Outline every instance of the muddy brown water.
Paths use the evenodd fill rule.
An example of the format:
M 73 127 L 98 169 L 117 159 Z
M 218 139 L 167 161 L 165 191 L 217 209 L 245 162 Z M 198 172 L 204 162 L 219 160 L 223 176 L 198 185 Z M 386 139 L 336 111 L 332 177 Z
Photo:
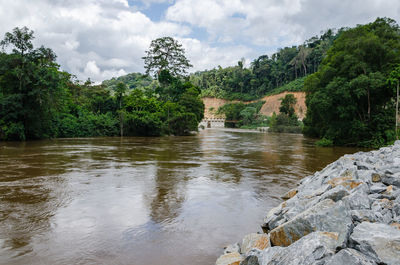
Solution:
M 291 134 L 273 134 L 217 129 L 208 129 L 190 137 L 62 139 L 16 143 L 0 143 L 0 264 L 53 264 L 195 264 L 213 264 L 225 245 L 238 241 L 247 233 L 259 231 L 262 220 L 269 209 L 279 204 L 281 195 L 295 186 L 300 179 L 322 168 L 346 153 L 353 153 L 359 150 L 348 148 L 315 148 L 314 140 Z

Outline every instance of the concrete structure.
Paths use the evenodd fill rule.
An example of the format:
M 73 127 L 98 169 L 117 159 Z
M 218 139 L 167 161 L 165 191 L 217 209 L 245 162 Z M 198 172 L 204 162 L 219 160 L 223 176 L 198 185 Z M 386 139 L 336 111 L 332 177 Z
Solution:
M 205 118 L 200 122 L 199 127 L 203 126 L 205 128 L 222 128 L 224 127 L 225 119 L 223 118 Z

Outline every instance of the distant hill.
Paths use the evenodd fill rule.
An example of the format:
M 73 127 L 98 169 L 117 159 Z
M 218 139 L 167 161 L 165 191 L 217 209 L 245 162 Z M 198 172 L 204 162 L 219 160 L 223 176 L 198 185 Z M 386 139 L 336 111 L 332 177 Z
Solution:
M 103 81 L 102 84 L 106 89 L 113 90 L 117 84 L 121 82 L 127 85 L 129 89 L 143 88 L 151 87 L 155 86 L 156 82 L 152 77 L 139 73 L 131 73 L 129 74 L 108 80 Z

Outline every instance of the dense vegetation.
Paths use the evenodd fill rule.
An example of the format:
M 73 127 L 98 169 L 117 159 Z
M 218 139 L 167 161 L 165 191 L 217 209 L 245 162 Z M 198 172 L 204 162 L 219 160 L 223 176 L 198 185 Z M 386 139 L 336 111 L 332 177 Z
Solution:
M 260 115 L 260 110 L 263 105 L 266 101 L 258 101 L 251 103 L 247 104 L 241 103 L 230 103 L 226 104 L 218 109 L 218 113 L 222 113 L 226 115 L 225 127 L 232 128 L 252 128 L 263 127 L 267 126 L 268 122 L 267 117 L 261 114 Z
M 295 113 L 294 107 L 297 101 L 293 94 L 286 94 L 284 98 L 281 98 L 281 105 L 279 110 L 280 114 L 273 113 L 272 117 L 269 120 L 269 131 L 273 132 L 286 133 L 301 133 L 302 129 L 302 125 Z
M 82 83 L 77 81 L 68 73 L 61 71 L 56 62 L 56 56 L 52 50 L 42 47 L 35 49 L 32 44 L 33 32 L 26 28 L 15 28 L 12 33 L 7 33 L 1 44 L 8 52 L 0 52 L 0 140 L 21 140 L 63 137 L 112 136 L 122 135 L 131 136 L 156 136 L 164 134 L 184 135 L 196 130 L 199 122 L 203 118 L 204 106 L 199 97 L 200 90 L 190 83 L 185 81 L 179 77 L 171 75 L 168 70 L 162 70 L 158 82 L 139 74 L 133 74 L 106 82 L 102 85 L 94 85 L 89 81 Z
M 135 73 L 105 81 L 100 85 L 94 85 L 89 80 L 83 84 L 68 73 L 61 71 L 56 62 L 56 56 L 52 50 L 44 47 L 34 49 L 32 44 L 33 32 L 26 28 L 17 28 L 11 33 L 7 33 L 1 44 L 5 49 L 0 54 L 0 140 L 18 140 L 63 137 L 134 135 L 161 135 L 166 134 L 183 135 L 195 130 L 203 115 L 204 106 L 199 96 L 209 96 L 230 99 L 253 100 L 262 96 L 287 91 L 306 91 L 307 112 L 303 131 L 306 135 L 321 138 L 320 145 L 340 145 L 381 146 L 395 140 L 396 89 L 400 81 L 400 29 L 394 20 L 379 17 L 375 22 L 349 29 L 344 27 L 337 32 L 329 30 L 320 36 L 311 38 L 302 45 L 283 48 L 271 56 L 263 55 L 252 62 L 250 68 L 245 68 L 243 59 L 235 66 L 194 73 L 187 78 L 183 76 L 191 65 L 185 56 L 183 47 L 172 38 L 164 37 L 153 41 L 144 58 L 147 73 L 152 73 L 154 77 Z M 227 104 L 218 111 L 226 115 L 226 126 L 246 128 L 265 126 L 269 124 L 273 131 L 298 131 L 302 126 L 292 110 L 295 98 L 283 98 L 279 116 L 265 117 L 259 113 L 263 102 Z
M 345 29 L 341 29 L 336 33 L 332 30 L 328 30 L 320 36 L 316 36 L 308 40 L 302 45 L 283 48 L 271 56 L 263 55 L 251 62 L 250 68 L 245 68 L 243 60 L 239 61 L 237 66 L 213 69 L 195 73 L 190 76 L 191 82 L 201 88 L 203 97 L 207 96 L 227 99 L 232 100 L 236 99 L 245 101 L 257 99 L 267 94 L 274 94 L 280 91 L 288 88 L 293 92 L 302 90 L 302 83 L 305 79 L 297 79 L 317 71 L 320 64 L 333 42 L 341 33 Z M 287 87 L 283 86 L 295 80 L 300 80 L 291 86 Z
M 309 76 L 304 83 L 307 94 L 306 102 L 308 109 L 304 124 L 304 134 L 322 138 L 324 143 L 331 143 L 339 145 L 380 146 L 395 140 L 395 85 L 400 78 L 400 71 L 396 71 L 396 67 L 400 62 L 400 30 L 396 22 L 390 19 L 378 19 L 374 22 L 366 25 L 360 25 L 342 32 L 328 52 L 320 67 L 318 72 Z M 390 78 L 393 82 L 388 82 Z
M 133 89 L 150 90 L 154 91 L 158 84 L 157 80 L 156 80 L 151 77 L 150 76 L 138 73 L 129 73 L 129 74 L 122 76 L 103 81 L 102 84 L 104 87 L 110 90 L 115 90 L 116 86 L 120 83 L 124 83 L 127 87 L 127 88 L 131 90 Z

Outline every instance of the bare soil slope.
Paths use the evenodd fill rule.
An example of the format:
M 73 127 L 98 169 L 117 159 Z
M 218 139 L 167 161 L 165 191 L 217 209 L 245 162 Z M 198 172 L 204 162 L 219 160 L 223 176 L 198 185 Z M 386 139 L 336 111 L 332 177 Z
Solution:
M 305 103 L 305 92 L 284 92 L 279 94 L 270 96 L 266 96 L 259 100 L 264 100 L 265 102 L 260 111 L 263 115 L 270 116 L 275 112 L 277 115 L 279 112 L 279 108 L 281 103 L 281 99 L 287 94 L 293 94 L 297 100 L 295 107 L 295 111 L 297 116 L 302 120 L 305 116 L 307 109 Z M 231 101 L 223 99 L 206 97 L 202 99 L 205 105 L 205 110 L 204 117 L 207 119 L 219 118 L 223 118 L 223 115 L 217 115 L 218 108 L 228 103 L 241 102 L 239 101 Z M 243 103 L 249 103 L 248 101 Z

